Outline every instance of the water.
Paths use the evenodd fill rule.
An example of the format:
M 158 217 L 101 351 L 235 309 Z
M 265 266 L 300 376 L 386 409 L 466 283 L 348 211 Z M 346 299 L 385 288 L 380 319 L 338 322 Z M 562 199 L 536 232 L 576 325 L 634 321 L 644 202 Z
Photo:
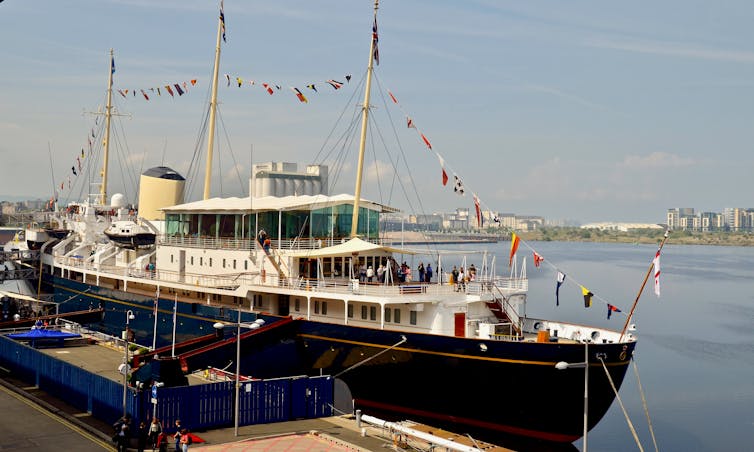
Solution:
M 638 341 L 635 355 L 659 449 L 667 451 L 729 451 L 750 450 L 754 441 L 754 260 L 754 247 L 672 246 L 672 235 L 669 244 L 665 246 L 661 260 L 661 297 L 657 298 L 653 292 L 653 278 L 648 281 L 634 316 Z M 530 288 L 527 308 L 529 316 L 560 319 L 620 330 L 625 322 L 626 314 L 614 313 L 611 320 L 606 319 L 606 302 L 616 305 L 625 313 L 629 311 L 656 251 L 655 245 L 543 242 L 534 242 L 530 245 L 546 259 L 540 270 L 534 267 L 530 250 L 523 245 L 519 248 L 519 260 L 526 254 Z M 606 415 L 588 435 L 589 449 L 602 451 L 634 451 L 638 449 L 617 400 Z M 619 392 L 644 450 L 654 450 L 634 373 L 631 367 Z M 486 246 L 496 257 L 498 273 L 507 272 L 509 242 Z M 567 283 L 560 289 L 560 307 L 555 306 L 555 269 L 550 265 L 555 265 L 567 275 Z M 595 294 L 592 307 L 585 310 L 580 288 L 574 281 L 586 286 Z M 467 263 L 480 266 L 481 256 L 467 256 Z M 443 265 L 460 264 L 461 257 L 443 260 Z M 441 249 L 470 248 L 443 245 Z M 422 257 L 416 255 L 414 268 Z M 579 441 L 574 444 L 580 449 L 583 444 Z

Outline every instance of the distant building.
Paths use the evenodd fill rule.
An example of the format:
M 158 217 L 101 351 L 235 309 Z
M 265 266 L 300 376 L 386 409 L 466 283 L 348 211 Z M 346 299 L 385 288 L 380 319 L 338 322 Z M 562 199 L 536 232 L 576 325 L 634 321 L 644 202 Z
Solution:
M 589 223 L 581 226 L 582 229 L 594 229 L 626 232 L 630 230 L 641 229 L 664 229 L 663 226 L 653 223 L 633 223 L 611 222 L 598 222 L 596 223 Z

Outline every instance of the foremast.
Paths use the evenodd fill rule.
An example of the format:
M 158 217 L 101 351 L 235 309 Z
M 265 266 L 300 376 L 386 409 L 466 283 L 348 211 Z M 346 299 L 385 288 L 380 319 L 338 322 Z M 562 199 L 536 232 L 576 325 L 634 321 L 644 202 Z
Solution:
M 371 86 L 373 71 L 375 47 L 377 44 L 377 34 L 376 23 L 379 0 L 375 0 L 374 7 L 374 27 L 371 41 L 368 64 L 365 88 L 364 100 L 362 108 L 362 119 L 357 170 L 356 177 L 352 218 L 351 237 L 357 237 L 358 233 L 359 209 L 361 194 L 362 177 L 365 152 L 366 136 L 367 132 Z
M 223 5 L 221 0 L 220 16 L 218 18 L 218 28 L 216 42 L 216 49 L 213 73 L 212 90 L 210 105 L 209 128 L 208 132 L 206 165 L 205 174 L 203 198 L 205 200 L 209 199 L 210 193 L 213 152 L 215 133 L 217 102 L 218 79 L 221 50 L 221 39 L 223 34 L 224 18 Z
M 100 190 L 100 197 L 99 204 L 103 205 L 106 203 L 107 195 L 108 168 L 109 164 L 109 150 L 112 110 L 112 92 L 113 76 L 115 71 L 114 58 L 114 51 L 111 47 L 110 52 L 110 61 L 107 94 L 107 100 L 105 112 L 105 134 L 103 146 L 103 157 L 102 180 Z

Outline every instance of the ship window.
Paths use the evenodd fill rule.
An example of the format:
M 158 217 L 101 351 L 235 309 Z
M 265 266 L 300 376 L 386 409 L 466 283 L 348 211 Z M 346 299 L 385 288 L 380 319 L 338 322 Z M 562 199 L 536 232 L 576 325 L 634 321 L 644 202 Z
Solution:
M 354 314 L 354 310 L 353 305 L 349 304 L 347 308 L 348 316 L 349 318 L 353 318 Z
M 299 310 L 300 312 L 300 301 L 299 299 L 295 299 L 294 304 L 294 310 L 298 312 Z
M 203 257 L 200 257 L 199 260 L 199 266 L 202 266 L 203 264 Z
M 370 320 L 375 321 L 376 321 L 377 311 L 376 307 L 375 306 L 371 306 L 369 310 L 370 312 Z
M 365 306 L 361 306 L 361 318 L 363 319 L 367 319 L 367 307 Z
M 194 256 L 191 256 L 190 259 L 190 263 L 193 267 L 194 263 Z
M 233 263 L 233 268 L 235 271 L 236 267 L 236 261 L 234 258 Z
M 174 255 L 171 254 L 170 259 L 171 265 L 174 261 Z
M 226 268 L 226 259 L 223 259 L 222 264 L 222 268 Z
M 410 311 L 410 324 L 412 325 L 416 325 L 417 323 L 417 311 L 412 311 L 414 310 Z
M 391 322 L 391 309 L 387 307 L 384 310 L 385 323 L 386 322 Z
M 319 314 L 320 307 L 320 303 L 319 301 L 315 301 L 314 313 L 317 314 Z
M 209 261 L 209 266 L 212 267 L 212 259 L 210 256 Z
M 395 310 L 394 308 L 394 322 L 397 323 L 401 323 L 401 313 L 400 309 L 396 308 Z
M 322 313 L 323 315 L 327 315 L 327 303 L 328 302 L 324 301 L 322 303 Z
M 248 261 L 246 260 L 244 260 L 244 270 L 247 271 L 248 269 Z

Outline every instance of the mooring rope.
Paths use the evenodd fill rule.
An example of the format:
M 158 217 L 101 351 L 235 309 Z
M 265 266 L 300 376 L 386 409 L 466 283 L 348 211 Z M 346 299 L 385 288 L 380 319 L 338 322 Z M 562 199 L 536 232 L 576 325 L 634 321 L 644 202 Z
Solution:
M 649 429 L 654 446 L 656 452 L 659 450 L 657 444 L 649 412 L 648 407 L 638 371 L 638 367 L 636 363 L 635 357 L 632 357 L 632 361 L 633 367 L 637 381 L 643 406 L 647 420 Z
M 382 351 L 355 364 L 333 376 L 333 378 L 336 378 L 347 372 L 352 370 L 373 359 L 401 345 L 407 341 L 406 337 L 402 335 L 400 341 Z
M 604 360 L 600 355 L 598 357 L 604 369 L 610 384 L 615 394 L 617 400 L 626 420 L 631 431 L 635 441 L 640 451 L 645 452 L 639 440 L 638 436 L 632 423 L 628 415 L 620 397 L 618 391 L 606 366 Z

